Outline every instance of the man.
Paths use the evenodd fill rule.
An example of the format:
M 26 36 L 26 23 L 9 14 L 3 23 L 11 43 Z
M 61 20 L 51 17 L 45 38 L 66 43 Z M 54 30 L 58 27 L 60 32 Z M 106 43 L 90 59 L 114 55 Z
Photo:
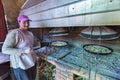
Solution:
M 34 37 L 32 33 L 33 32 L 28 31 L 29 26 L 29 22 L 32 21 L 27 17 L 29 16 L 23 15 L 19 15 L 17 19 L 19 24 L 19 28 L 17 29 L 15 29 L 9 32 L 5 40 L 2 48 L 2 52 L 5 54 L 9 54 L 10 56 L 10 60 L 11 66 L 13 69 L 15 76 L 16 80 L 35 80 L 36 72 L 36 65 L 35 67 L 36 59 L 36 55 L 34 51 L 33 52 Z

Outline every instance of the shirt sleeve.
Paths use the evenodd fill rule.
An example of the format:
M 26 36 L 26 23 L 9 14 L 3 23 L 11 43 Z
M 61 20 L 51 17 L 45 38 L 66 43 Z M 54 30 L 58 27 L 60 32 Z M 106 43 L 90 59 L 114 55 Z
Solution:
M 2 47 L 2 53 L 12 55 L 21 55 L 22 51 L 22 49 L 19 49 L 15 47 L 17 45 L 18 39 L 18 34 L 16 32 L 12 31 L 9 33 L 7 34 L 9 35 L 7 35 Z

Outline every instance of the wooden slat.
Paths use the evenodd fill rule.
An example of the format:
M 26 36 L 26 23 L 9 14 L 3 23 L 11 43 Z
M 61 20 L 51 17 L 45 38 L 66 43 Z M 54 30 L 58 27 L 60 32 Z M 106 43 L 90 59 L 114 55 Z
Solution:
M 45 11 L 50 9 L 57 8 L 61 6 L 62 6 L 72 3 L 80 1 L 78 0 L 47 0 L 39 4 L 34 6 L 27 9 L 23 9 L 21 12 L 21 14 L 24 14 L 29 15 L 35 13 L 42 12 L 40 11 Z M 31 10 L 32 10 L 32 11 L 31 12 Z
M 115 12 L 110 12 L 95 14 L 91 14 L 83 16 L 76 16 L 63 18 L 53 19 L 48 20 L 31 22 L 31 28 L 42 27 L 58 27 L 67 26 L 69 27 L 74 26 L 78 26 L 82 27 L 87 26 L 99 26 L 114 25 L 120 25 L 120 13 L 119 15 L 120 11 L 113 11 Z

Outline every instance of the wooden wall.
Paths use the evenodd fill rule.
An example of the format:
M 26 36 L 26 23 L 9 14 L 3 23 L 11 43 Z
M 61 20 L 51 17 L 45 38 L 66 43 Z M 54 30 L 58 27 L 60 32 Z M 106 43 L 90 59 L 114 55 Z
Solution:
M 33 21 L 31 23 L 31 28 L 46 27 L 65 27 L 65 26 L 69 27 L 74 26 L 74 27 L 78 26 L 82 27 L 87 26 L 107 26 L 116 25 L 120 25 L 120 0 L 46 0 L 36 5 L 26 9 L 21 9 L 21 10 L 20 14 L 24 14 L 29 16 Z

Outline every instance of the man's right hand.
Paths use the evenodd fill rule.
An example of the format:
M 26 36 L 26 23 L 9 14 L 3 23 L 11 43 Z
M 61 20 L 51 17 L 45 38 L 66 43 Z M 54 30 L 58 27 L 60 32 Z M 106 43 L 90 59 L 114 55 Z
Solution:
M 32 49 L 28 48 L 24 50 L 23 53 L 25 53 L 29 54 L 31 50 Z

